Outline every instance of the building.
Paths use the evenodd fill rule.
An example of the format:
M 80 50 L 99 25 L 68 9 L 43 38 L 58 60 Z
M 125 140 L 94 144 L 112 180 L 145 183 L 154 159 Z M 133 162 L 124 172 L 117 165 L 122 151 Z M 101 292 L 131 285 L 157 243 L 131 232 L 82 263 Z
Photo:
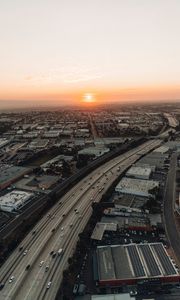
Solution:
M 26 178 L 23 178 L 15 184 L 15 186 L 16 188 L 25 190 L 30 191 L 44 191 L 49 190 L 58 182 L 59 178 L 58 176 L 44 175 L 40 176 L 30 176 Z
M 142 208 L 142 206 L 146 204 L 148 200 L 148 198 L 129 194 L 121 194 L 117 193 L 119 194 L 115 194 L 113 200 L 115 207 L 116 208 L 120 208 L 118 209 L 125 208 L 130 208 L 134 210 L 138 210 Z
M 132 166 L 134 167 L 132 167 L 127 171 L 126 176 L 129 177 L 140 179 L 147 179 L 145 180 L 149 179 L 152 171 L 150 167 Z
M 137 244 L 106 246 L 101 246 L 97 247 L 96 254 L 97 266 L 96 273 L 98 280 L 99 286 L 106 287 L 120 286 L 124 284 L 133 285 L 142 280 L 151 280 L 154 278 L 159 278 L 161 282 L 178 282 L 180 278 L 179 274 L 173 263 L 167 253 L 162 243 L 150 243 L 148 244 Z
M 152 152 L 154 152 L 163 154 L 169 151 L 169 147 L 165 146 L 161 146 L 159 147 Z
M 129 178 L 124 177 L 118 184 L 115 189 L 116 192 L 124 194 L 131 194 L 140 196 L 145 197 L 151 197 L 155 198 L 153 191 L 159 187 L 159 183 L 158 181 L 148 180 L 143 180 L 139 179 Z
M 134 230 L 139 231 L 152 231 L 152 228 L 150 220 L 147 216 L 141 216 L 141 214 L 136 213 L 126 213 L 124 212 L 117 216 L 113 216 L 107 215 L 102 217 L 101 222 L 105 224 L 106 224 L 107 228 L 108 228 L 107 224 L 110 224 L 111 227 L 110 228 L 112 227 L 111 224 L 116 224 L 118 227 L 118 229 Z M 99 233 L 99 236 L 97 235 L 98 238 L 101 235 Z M 96 238 L 97 241 L 99 239 L 97 238 Z
M 165 153 L 155 152 L 154 151 L 150 153 L 140 159 L 136 165 L 140 166 L 143 165 L 156 166 L 156 168 L 160 168 L 159 169 L 163 168 L 165 163 L 166 159 L 168 159 L 168 154 Z
M 10 141 L 8 139 L 4 138 L 0 138 L 0 148 L 2 148 L 8 144 L 9 144 Z
M 3 212 L 4 211 L 10 212 L 18 210 L 25 205 L 25 204 L 33 195 L 34 194 L 27 192 L 18 190 L 14 190 L 8 193 L 3 196 L 0 197 L 0 208 Z
M 103 147 L 98 146 L 100 147 L 91 147 L 85 148 L 79 151 L 78 150 L 78 155 L 87 155 L 92 156 L 99 157 L 110 151 L 109 148 L 105 147 L 101 146 Z
M 40 150 L 44 149 L 48 146 L 49 140 L 45 139 L 36 139 L 32 141 L 29 145 L 29 149 Z
M 102 240 L 103 236 L 105 231 L 117 231 L 117 224 L 112 222 L 113 223 L 106 223 L 98 222 L 95 227 L 91 236 L 91 239 L 98 240 Z
M 135 297 L 130 296 L 130 294 L 128 293 L 124 293 L 122 294 L 115 294 L 99 295 L 93 295 L 91 296 L 91 300 L 135 300 Z
M 16 166 L 3 165 L 0 169 L 1 174 L 0 175 L 0 190 L 4 189 L 15 182 L 16 181 L 22 177 L 26 174 L 28 174 L 31 170 L 28 168 Z

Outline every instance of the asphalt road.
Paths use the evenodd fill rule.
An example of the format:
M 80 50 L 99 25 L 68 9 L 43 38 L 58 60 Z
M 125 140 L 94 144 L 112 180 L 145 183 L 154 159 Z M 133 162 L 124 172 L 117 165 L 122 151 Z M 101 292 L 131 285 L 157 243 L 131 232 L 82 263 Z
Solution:
M 174 213 L 174 209 L 176 190 L 175 192 L 176 186 L 176 173 L 177 157 L 177 153 L 174 153 L 171 158 L 170 162 L 170 166 L 167 178 L 165 195 L 164 198 L 164 222 L 167 235 L 169 241 L 180 264 L 180 234 L 176 225 L 175 217 Z
M 5 284 L 4 288 L 0 291 L 0 299 L 26 300 L 55 299 L 56 294 L 62 280 L 63 272 L 67 267 L 69 257 L 71 257 L 75 249 L 79 233 L 83 231 L 92 213 L 91 205 L 93 201 L 99 202 L 103 194 L 120 174 L 134 163 L 143 155 L 160 145 L 162 141 L 156 140 L 151 140 L 136 148 L 131 150 L 124 154 L 111 160 L 91 173 L 82 180 L 60 199 L 58 203 L 37 223 L 29 234 L 25 238 L 0 269 L 0 282 Z M 59 256 L 57 253 L 61 247 L 63 250 L 63 254 Z M 56 253 L 54 258 L 50 254 L 51 250 Z M 11 276 L 14 276 L 12 282 L 9 282 Z M 51 282 L 50 288 L 47 287 L 49 282 Z M 39 265 L 42 260 L 43 262 L 42 266 Z M 28 270 L 25 268 L 30 265 Z M 47 273 L 46 271 L 46 265 L 48 268 Z M 22 251 L 19 247 L 23 247 Z

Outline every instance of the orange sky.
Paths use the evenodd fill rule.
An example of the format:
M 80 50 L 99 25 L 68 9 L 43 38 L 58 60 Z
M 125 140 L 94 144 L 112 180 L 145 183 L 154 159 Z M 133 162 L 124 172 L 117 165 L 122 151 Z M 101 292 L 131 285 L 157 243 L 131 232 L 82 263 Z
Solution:
M 0 34 L 1 38 L 0 57 L 0 106 L 11 103 L 15 105 L 24 101 L 24 105 L 35 104 L 79 104 L 87 93 L 94 94 L 97 103 L 116 101 L 141 101 L 174 100 L 180 99 L 180 17 L 180 0 L 174 0 L 97 0 L 86 1 L 82 0 L 53 0 L 26 1 L 22 0 L 8 1 L 2 1 L 0 12 Z
M 168 100 L 176 100 L 180 99 L 180 86 L 176 86 L 172 86 L 136 87 L 129 87 L 118 89 L 113 88 L 112 90 L 106 89 L 97 89 L 89 88 L 72 91 L 66 91 L 62 94 L 60 91 L 53 89 L 45 89 L 44 93 L 42 93 L 42 90 L 37 88 L 34 90 L 30 89 L 29 92 L 26 88 L 18 90 L 19 89 L 14 89 L 7 92 L 1 93 L 1 99 L 8 102 L 10 100 L 15 102 L 19 100 L 24 100 L 29 104 L 30 102 L 37 105 L 37 100 L 40 105 L 47 104 L 53 105 L 70 104 L 79 104 L 88 101 L 84 101 L 85 95 L 89 94 L 92 95 L 93 101 L 98 104 L 105 103 L 115 102 L 134 101 L 145 101 Z

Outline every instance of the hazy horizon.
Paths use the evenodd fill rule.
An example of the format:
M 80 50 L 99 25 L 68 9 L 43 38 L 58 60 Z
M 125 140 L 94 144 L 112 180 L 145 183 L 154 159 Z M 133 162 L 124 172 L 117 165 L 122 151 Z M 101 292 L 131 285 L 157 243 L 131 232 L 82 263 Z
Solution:
M 78 1 L 68 0 L 55 1 L 45 0 L 32 1 L 16 0 L 12 1 L 7 0 L 1 2 L 0 19 L 0 28 L 1 42 L 0 55 L 1 59 L 0 78 L 0 106 L 19 106 L 19 102 L 22 106 L 37 105 L 62 105 L 62 103 L 70 105 L 79 104 L 83 102 L 95 102 L 100 103 L 132 101 L 177 101 L 180 97 L 180 43 L 179 39 L 180 29 L 180 0 L 153 0 L 149 1 L 139 0 L 104 0 Z

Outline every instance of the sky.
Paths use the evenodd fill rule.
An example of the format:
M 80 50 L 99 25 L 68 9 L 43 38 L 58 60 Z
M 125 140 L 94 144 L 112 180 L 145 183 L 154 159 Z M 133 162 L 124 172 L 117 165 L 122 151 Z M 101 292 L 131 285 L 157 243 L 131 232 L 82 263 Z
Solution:
M 37 104 L 59 104 L 79 103 L 84 100 L 101 102 L 122 101 L 138 101 L 175 100 L 180 98 L 180 0 L 36 0 L 0 0 L 0 37 L 1 41 L 0 52 L 0 106 Z

